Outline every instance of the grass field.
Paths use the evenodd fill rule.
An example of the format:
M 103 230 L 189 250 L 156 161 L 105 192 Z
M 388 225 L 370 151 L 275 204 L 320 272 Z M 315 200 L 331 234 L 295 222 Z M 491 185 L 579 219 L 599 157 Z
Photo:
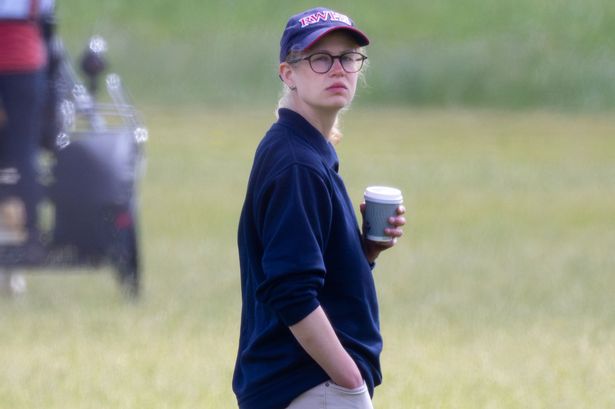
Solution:
M 383 358 L 384 384 L 376 390 L 375 404 L 378 409 L 438 408 L 599 409 L 615 407 L 615 254 L 615 120 L 612 116 L 460 110 L 456 111 L 356 109 L 344 117 L 345 138 L 339 148 L 342 175 L 357 206 L 365 185 L 379 183 L 399 186 L 405 193 L 408 221 L 407 234 L 391 252 L 383 255 L 375 272 L 381 304 L 381 319 L 385 340 Z M 109 271 L 76 274 L 34 273 L 28 275 L 29 292 L 20 298 L 0 300 L 0 408 L 235 408 L 230 382 L 237 342 L 240 303 L 235 231 L 254 148 L 273 118 L 272 110 L 244 112 L 151 108 L 144 111 L 151 135 L 148 151 L 148 170 L 142 185 L 141 207 L 144 260 L 144 295 L 137 305 L 123 302 Z

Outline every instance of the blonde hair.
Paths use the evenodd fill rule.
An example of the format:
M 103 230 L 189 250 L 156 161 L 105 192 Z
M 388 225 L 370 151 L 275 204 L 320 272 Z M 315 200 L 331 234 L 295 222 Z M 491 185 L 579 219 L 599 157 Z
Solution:
M 329 135 L 326 135 L 329 142 L 330 142 L 334 145 L 338 144 L 341 140 L 343 136 L 340 126 L 340 121 L 341 115 L 350 109 L 350 104 L 340 110 L 337 114 L 335 121 Z M 291 99 L 293 90 L 285 83 L 283 83 L 280 97 L 279 98 L 276 111 L 276 117 L 277 115 L 277 110 L 281 108 L 289 108 L 291 105 Z M 365 72 L 367 69 L 369 60 L 365 60 L 363 67 L 359 74 L 359 79 L 362 85 L 366 87 Z M 303 55 L 301 52 L 291 51 L 287 57 L 286 61 L 292 61 Z M 360 47 L 359 52 L 365 54 L 365 49 Z

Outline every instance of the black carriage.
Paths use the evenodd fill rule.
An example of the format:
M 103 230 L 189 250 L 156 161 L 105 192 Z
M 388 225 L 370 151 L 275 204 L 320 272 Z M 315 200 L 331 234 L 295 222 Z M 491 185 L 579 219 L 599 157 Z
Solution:
M 41 214 L 43 229 L 37 242 L 0 242 L 0 269 L 7 276 L 17 269 L 31 271 L 43 268 L 67 271 L 72 268 L 112 266 L 125 295 L 133 299 L 139 295 L 141 278 L 138 219 L 138 183 L 144 170 L 144 157 L 143 146 L 149 136 L 116 73 L 100 78 L 106 66 L 104 58 L 106 44 L 102 38 L 93 36 L 80 60 L 80 67 L 87 81 L 87 87 L 77 74 L 61 40 L 56 37 L 50 45 L 49 94 L 50 104 L 41 145 L 47 148 L 41 150 L 41 179 L 47 211 Z M 101 78 L 105 92 L 96 92 Z

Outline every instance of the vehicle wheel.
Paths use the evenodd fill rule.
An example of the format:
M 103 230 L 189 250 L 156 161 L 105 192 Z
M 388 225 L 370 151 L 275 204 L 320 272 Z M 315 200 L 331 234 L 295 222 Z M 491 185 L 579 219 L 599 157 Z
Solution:
M 136 218 L 133 212 L 126 212 L 117 214 L 115 222 L 115 237 L 111 259 L 116 271 L 119 284 L 123 295 L 130 300 L 137 300 L 140 294 L 140 268 L 136 222 Z

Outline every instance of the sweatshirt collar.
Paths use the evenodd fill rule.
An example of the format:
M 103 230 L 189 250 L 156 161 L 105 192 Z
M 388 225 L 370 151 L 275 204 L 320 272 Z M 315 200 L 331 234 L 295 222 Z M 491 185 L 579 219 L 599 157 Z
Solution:
M 318 151 L 326 165 L 337 172 L 339 164 L 337 155 L 331 143 L 327 141 L 323 134 L 298 113 L 288 108 L 280 108 L 278 111 L 278 122 L 283 125 L 291 127 L 299 131 L 297 134 Z

